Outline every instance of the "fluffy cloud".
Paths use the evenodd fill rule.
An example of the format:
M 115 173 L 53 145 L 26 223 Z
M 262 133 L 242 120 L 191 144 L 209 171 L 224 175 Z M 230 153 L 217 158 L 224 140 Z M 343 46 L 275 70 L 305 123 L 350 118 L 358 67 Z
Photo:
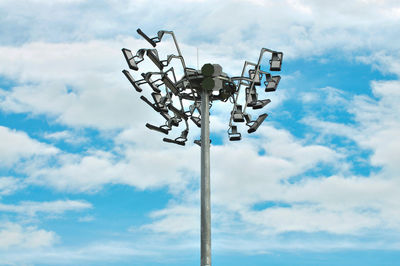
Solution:
M 23 187 L 21 180 L 11 177 L 0 177 L 0 196 L 10 194 Z
M 398 81 L 373 81 L 371 84 L 373 94 L 377 99 L 363 95 L 355 96 L 348 106 L 350 113 L 354 115 L 356 125 L 349 125 L 326 121 L 312 117 L 307 118 L 303 121 L 319 130 L 324 136 L 336 135 L 345 137 L 356 142 L 361 148 L 373 152 L 369 162 L 374 166 L 383 167 L 383 173 L 387 173 L 389 178 L 399 178 L 398 174 L 400 170 L 397 159 L 400 155 L 399 136 L 400 128 L 400 124 L 398 120 L 400 113 L 397 107 L 400 100 L 400 96 L 399 92 L 400 84 Z
M 30 138 L 25 132 L 13 130 L 3 126 L 0 126 L 0 139 L 3 139 L 0 143 L 0 166 L 10 167 L 15 163 L 22 159 L 26 159 L 35 156 L 50 156 L 56 154 L 58 151 L 58 149 Z
M 44 1 L 0 1 L 0 10 L 7 10 L 8 15 L 0 17 L 0 29 L 6 33 L 0 42 L 0 75 L 16 84 L 0 89 L 0 107 L 3 112 L 41 115 L 73 129 L 44 135 L 50 141 L 63 139 L 67 142 L 73 138 L 71 131 L 81 128 L 97 128 L 113 145 L 108 151 L 89 148 L 78 154 L 67 153 L 33 139 L 25 133 L 0 127 L 0 153 L 0 166 L 10 168 L 23 159 L 31 159 L 19 171 L 28 177 L 23 183 L 45 186 L 76 193 L 97 191 L 107 184 L 122 184 L 144 189 L 167 186 L 174 199 L 166 208 L 150 213 L 153 222 L 138 228 L 156 234 L 178 235 L 198 232 L 198 203 L 199 149 L 196 145 L 185 149 L 164 145 L 154 131 L 150 133 L 142 126 L 147 121 L 162 121 L 132 91 L 129 84 L 120 72 L 126 66 L 119 49 L 123 47 L 138 48 L 148 45 L 142 40 L 130 37 L 139 25 L 131 24 L 132 17 L 147 27 L 143 29 L 151 35 L 161 28 L 175 31 L 187 61 L 194 66 L 196 47 L 200 52 L 200 65 L 207 62 L 219 62 L 227 73 L 238 73 L 245 59 L 253 61 L 262 46 L 284 51 L 286 59 L 302 58 L 307 59 L 334 51 L 334 56 L 370 64 L 389 73 L 400 73 L 398 61 L 392 59 L 398 54 L 399 32 L 399 1 L 355 1 L 339 3 L 294 0 L 280 1 L 225 1 L 216 3 L 208 1 L 179 1 L 171 2 L 135 1 L 119 5 L 111 1 L 60 1 L 55 5 Z M 289 131 L 270 125 L 260 127 L 254 139 L 249 137 L 241 143 L 230 143 L 212 147 L 212 192 L 214 232 L 242 239 L 252 239 L 251 250 L 265 251 L 270 245 L 261 238 L 300 232 L 312 235 L 321 232 L 334 236 L 362 237 L 369 230 L 386 230 L 396 233 L 400 231 L 398 186 L 400 139 L 398 81 L 374 81 L 372 85 L 373 96 L 358 95 L 352 98 L 341 90 L 329 87 L 321 89 L 322 93 L 299 93 L 304 105 L 315 111 L 315 102 L 333 109 L 338 102 L 344 103 L 347 115 L 353 115 L 354 123 L 342 124 L 317 115 L 303 118 L 302 122 L 318 131 L 318 138 L 297 138 Z M 0 228 L 0 247 L 50 247 L 57 238 L 54 232 L 9 223 Z M 90 203 L 79 201 L 57 201 L 53 202 L 23 202 L 19 204 L 0 204 L 0 211 L 22 214 L 55 213 L 92 208 Z M 77 258 L 83 253 L 91 255 L 106 252 L 122 255 L 137 254 L 137 249 L 124 245 L 118 250 L 101 244 L 84 251 L 60 253 Z M 352 155 L 359 150 L 371 152 L 371 156 L 365 156 L 368 165 L 378 167 L 365 175 L 356 175 L 351 171 Z M 20 188 L 21 182 L 13 177 L 0 177 L 0 195 L 7 195 Z M 214 105 L 212 120 L 216 133 L 225 130 L 225 107 Z M 356 244 L 340 240 L 324 243 L 324 247 L 375 247 L 368 242 Z M 356 145 L 350 147 L 338 147 L 329 142 L 331 136 L 339 136 Z M 279 104 L 292 96 L 291 90 L 285 89 L 272 103 Z M 297 242 L 287 245 L 296 248 L 306 244 Z M 52 155 L 54 164 L 43 165 Z M 283 248 L 278 238 L 273 244 Z M 313 242 L 308 247 L 323 248 Z M 329 169 L 328 174 L 318 170 Z
M 36 227 L 27 226 L 29 227 L 24 227 L 18 224 L 12 223 L 2 223 L 0 226 L 0 249 L 17 248 L 21 248 L 32 249 L 48 247 L 53 245 L 57 241 L 58 237 L 54 232 L 41 229 L 37 229 Z
M 4 204 L 0 203 L 0 211 L 5 212 L 12 212 L 26 215 L 33 216 L 40 212 L 41 213 L 59 214 L 63 213 L 67 211 L 79 211 L 87 209 L 93 207 L 90 203 L 82 201 L 70 200 L 57 200 L 59 201 L 43 202 L 36 202 L 28 201 L 22 202 L 18 205 L 8 204 Z

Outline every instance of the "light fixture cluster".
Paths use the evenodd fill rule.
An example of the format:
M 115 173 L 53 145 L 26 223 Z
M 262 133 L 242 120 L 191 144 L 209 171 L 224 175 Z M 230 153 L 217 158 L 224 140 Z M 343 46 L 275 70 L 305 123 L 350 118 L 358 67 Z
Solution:
M 261 83 L 265 85 L 264 92 L 271 92 L 276 90 L 281 78 L 279 75 L 273 75 L 261 69 L 261 63 L 264 53 L 270 52 L 269 71 L 281 71 L 283 53 L 264 48 L 261 49 L 260 55 L 257 63 L 245 62 L 243 68 L 241 76 L 235 77 L 230 77 L 222 71 L 222 67 L 217 64 L 206 64 L 199 70 L 187 67 L 176 40 L 174 33 L 170 31 L 159 31 L 156 37 L 150 38 L 138 28 L 137 32 L 154 48 L 146 49 L 139 49 L 134 55 L 129 49 L 123 48 L 122 51 L 130 69 L 134 71 L 139 71 L 139 64 L 147 58 L 158 68 L 155 72 L 140 73 L 140 79 L 135 79 L 127 69 L 122 71 L 137 92 L 143 92 L 141 85 L 147 84 L 152 90 L 152 101 L 142 95 L 140 98 L 167 120 L 163 125 L 158 126 L 147 123 L 145 127 L 168 135 L 172 127 L 178 127 L 182 121 L 186 126 L 177 138 L 164 138 L 163 141 L 184 146 L 186 142 L 189 129 L 189 119 L 198 127 L 201 127 L 201 90 L 208 90 L 210 107 L 213 101 L 230 101 L 233 105 L 229 125 L 228 134 L 231 141 L 241 140 L 241 135 L 235 123 L 245 123 L 248 127 L 248 133 L 254 133 L 266 118 L 267 114 L 262 114 L 254 120 L 248 112 L 249 107 L 254 110 L 261 109 L 269 103 L 270 99 L 260 99 L 259 95 Z M 155 48 L 167 33 L 172 36 L 176 48 L 177 54 L 173 54 L 162 60 Z M 169 66 L 172 59 L 179 59 L 183 70 L 183 76 L 178 79 L 173 68 Z M 239 97 L 241 90 L 244 94 L 245 103 L 239 105 Z M 184 108 L 184 101 L 191 101 L 189 106 Z M 196 139 L 195 144 L 200 145 L 200 141 Z

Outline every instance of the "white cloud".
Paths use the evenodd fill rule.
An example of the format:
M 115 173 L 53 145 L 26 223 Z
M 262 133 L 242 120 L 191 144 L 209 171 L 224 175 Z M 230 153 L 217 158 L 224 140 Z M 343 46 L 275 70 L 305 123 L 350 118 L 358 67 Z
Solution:
M 68 200 L 57 200 L 59 201 L 40 202 L 24 201 L 17 205 L 11 204 L 4 204 L 0 203 L 0 211 L 5 212 L 12 212 L 25 215 L 34 216 L 38 213 L 42 213 L 59 214 L 63 213 L 67 211 L 79 211 L 91 208 L 93 206 L 89 203 L 84 201 Z
M 24 186 L 21 181 L 21 180 L 16 178 L 10 177 L 0 177 L 0 197 L 4 195 L 8 195 L 13 193 Z
M 372 155 L 369 162 L 374 166 L 384 167 L 384 172 L 391 178 L 398 178 L 400 169 L 396 159 L 400 157 L 400 148 L 399 144 L 400 128 L 398 103 L 400 102 L 400 83 L 397 81 L 375 81 L 371 83 L 373 93 L 376 99 L 363 95 L 355 96 L 347 106 L 349 112 L 354 115 L 355 124 L 344 124 L 333 122 L 325 121 L 311 117 L 304 119 L 304 122 L 312 126 L 325 135 L 336 135 L 343 136 L 354 141 L 363 149 L 372 151 Z
M 86 216 L 81 217 L 77 220 L 79 220 L 79 222 L 91 222 L 95 220 L 95 217 L 90 215 L 88 215 Z
M 31 226 L 24 227 L 18 224 L 8 222 L 0 224 L 0 249 L 19 248 L 32 249 L 48 247 L 52 245 L 58 241 L 58 236 L 54 232 L 41 229 Z
M 141 229 L 150 230 L 155 233 L 180 234 L 196 234 L 200 226 L 199 218 L 200 216 L 199 208 L 194 205 L 181 206 L 183 205 L 177 205 L 168 207 L 162 210 L 151 212 L 150 217 L 157 220 L 153 223 L 142 226 Z
M 29 137 L 25 132 L 13 130 L 6 127 L 0 126 L 0 139 L 2 140 L 0 143 L 0 166 L 9 167 L 16 163 L 20 160 L 30 158 L 34 156 L 50 156 L 56 154 L 58 151 L 58 149 L 46 144 L 40 142 Z
M 227 1 L 215 3 L 208 1 L 167 2 L 137 1 L 116 5 L 114 1 L 102 2 L 110 10 L 90 9 L 63 1 L 62 8 L 39 1 L 16 5 L 10 1 L 0 2 L 10 15 L 0 21 L 0 27 L 14 26 L 2 43 L 23 43 L 18 47 L 0 46 L 0 75 L 15 82 L 13 87 L 0 89 L 0 105 L 4 112 L 25 113 L 50 117 L 62 124 L 73 127 L 89 127 L 105 130 L 121 129 L 112 151 L 91 150 L 79 155 L 61 153 L 55 148 L 30 138 L 27 134 L 0 127 L 0 138 L 8 140 L 0 143 L 0 162 L 8 168 L 21 159 L 58 154 L 56 166 L 39 168 L 34 162 L 23 171 L 28 176 L 27 183 L 53 187 L 61 191 L 84 192 L 100 190 L 105 184 L 124 184 L 143 189 L 167 186 L 175 197 L 182 199 L 182 194 L 197 193 L 188 188 L 198 183 L 199 148 L 195 146 L 185 149 L 164 145 L 156 133 L 147 131 L 142 125 L 147 121 L 157 118 L 150 108 L 140 101 L 120 72 L 125 63 L 120 52 L 121 47 L 139 48 L 146 45 L 143 40 L 125 37 L 132 34 L 137 26 L 126 23 L 133 17 L 149 28 L 144 30 L 152 36 L 161 26 L 175 31 L 187 61 L 194 66 L 196 46 L 200 48 L 200 65 L 206 62 L 219 62 L 228 73 L 239 73 L 244 59 L 255 60 L 262 46 L 284 51 L 286 59 L 314 57 L 332 51 L 340 50 L 339 56 L 360 60 L 391 73 L 400 74 L 398 61 L 393 59 L 398 52 L 399 34 L 398 1 L 362 1 L 342 2 L 288 0 L 279 2 L 267 1 Z M 397 213 L 399 199 L 397 195 L 400 151 L 400 126 L 398 120 L 399 82 L 372 82 L 375 98 L 361 95 L 347 102 L 348 95 L 335 88 L 325 87 L 317 94 L 300 94 L 305 105 L 323 101 L 329 109 L 341 102 L 355 118 L 356 124 L 348 125 L 307 116 L 303 121 L 319 130 L 323 136 L 339 135 L 355 142 L 364 150 L 372 151 L 370 165 L 382 167 L 382 171 L 366 176 L 352 176 L 348 170 L 349 149 L 339 149 L 322 141 L 296 139 L 290 132 L 269 126 L 262 126 L 257 133 L 257 139 L 247 139 L 241 143 L 212 147 L 212 176 L 213 202 L 216 212 L 217 232 L 227 232 L 231 229 L 254 237 L 258 231 L 269 235 L 292 232 L 362 235 L 363 230 L 387 229 L 399 232 L 400 219 Z M 140 227 L 156 233 L 186 234 L 198 230 L 198 215 L 192 197 L 187 197 L 182 202 L 152 213 L 153 223 Z M 34 215 L 39 212 L 53 213 L 91 208 L 86 202 L 58 201 L 45 203 L 25 202 L 18 205 L 0 205 L 3 211 Z M 11 225 L 1 231 L 9 243 L 2 246 L 26 246 L 23 235 L 40 235 L 44 243 L 53 243 L 55 233 Z M 0 178 L 0 195 L 17 190 L 18 182 L 9 178 Z M 214 106 L 216 114 L 211 117 L 217 132 L 224 130 L 224 117 L 217 112 L 227 110 Z M 71 130 L 44 135 L 50 140 L 71 140 Z M 265 202 L 281 202 L 289 206 L 255 210 L 252 205 Z M 291 94 L 291 90 L 282 90 L 272 104 L 278 104 Z M 333 174 L 307 174 L 319 170 L 321 165 L 332 169 Z M 46 19 L 33 17 L 34 10 L 45 10 Z M 355 246 L 341 240 L 332 246 Z M 287 180 L 297 177 L 302 180 L 292 184 Z M 119 252 L 134 253 L 134 249 L 127 248 Z M 108 251 L 106 246 L 91 250 Z M 152 16 L 148 16 L 148 6 L 152 6 Z M 258 150 L 265 150 L 265 155 L 259 155 Z
M 85 137 L 67 130 L 65 130 L 63 131 L 54 132 L 50 133 L 46 133 L 44 134 L 44 138 L 54 141 L 64 141 L 67 143 L 75 145 L 82 144 L 88 141 L 88 138 Z

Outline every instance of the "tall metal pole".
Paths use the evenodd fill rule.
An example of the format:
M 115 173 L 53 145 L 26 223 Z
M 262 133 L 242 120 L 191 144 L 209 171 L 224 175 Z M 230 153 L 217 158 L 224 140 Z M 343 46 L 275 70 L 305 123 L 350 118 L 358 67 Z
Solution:
M 209 93 L 206 89 L 202 89 L 201 100 L 201 266 L 211 266 L 211 215 L 210 192 L 210 148 L 209 125 Z
M 185 128 L 177 138 L 163 138 L 164 142 L 185 146 L 189 130 L 188 117 L 198 126 L 199 118 L 201 122 L 201 258 L 201 266 L 211 266 L 211 211 L 210 188 L 210 147 L 209 116 L 210 99 L 214 101 L 220 100 L 225 102 L 229 99 L 234 104 L 231 114 L 228 132 L 229 140 L 236 141 L 241 140 L 241 133 L 237 131 L 237 126 L 232 122 L 245 122 L 249 128 L 248 133 L 254 133 L 267 116 L 266 112 L 253 121 L 246 111 L 247 106 L 257 109 L 262 108 L 271 101 L 269 99 L 259 100 L 256 87 L 261 85 L 262 76 L 265 75 L 265 92 L 275 91 L 281 78 L 280 76 L 272 76 L 268 72 L 261 70 L 261 59 L 265 52 L 271 53 L 270 66 L 270 71 L 281 71 L 283 53 L 264 48 L 261 49 L 260 56 L 257 64 L 245 61 L 241 76 L 230 78 L 227 74 L 222 72 L 222 67 L 218 64 L 206 64 L 199 70 L 199 62 L 197 62 L 197 70 L 187 68 L 173 32 L 169 31 L 159 31 L 156 37 L 151 38 L 138 28 L 136 31 L 155 48 L 165 34 L 172 35 L 178 55 L 174 54 L 169 55 L 166 60 L 160 60 L 156 49 L 139 49 L 135 55 L 129 49 L 123 48 L 122 51 L 130 69 L 135 71 L 139 70 L 138 64 L 144 60 L 144 54 L 162 71 L 141 73 L 143 79 L 135 80 L 127 69 L 123 73 L 137 92 L 142 92 L 140 85 L 147 84 L 155 91 L 152 95 L 154 103 L 142 95 L 140 98 L 166 119 L 165 125 L 157 126 L 147 123 L 145 127 L 168 135 L 173 126 L 178 126 L 181 121 L 185 121 Z M 184 74 L 181 80 L 177 80 L 173 67 L 162 72 L 163 67 L 167 67 L 173 58 L 180 58 Z M 238 103 L 240 89 L 241 85 L 247 85 L 244 109 Z M 179 98 L 180 107 L 172 105 L 172 94 Z M 193 104 L 185 111 L 183 100 L 194 100 Z M 198 94 L 201 94 L 200 116 L 197 115 L 198 109 Z M 153 75 L 159 77 L 155 82 L 149 78 Z M 173 112 L 174 116 L 169 115 L 169 111 Z M 166 91 L 162 94 L 160 88 Z M 244 72 L 248 68 L 248 75 Z M 197 48 L 197 61 L 199 56 Z M 194 140 L 197 145 L 198 140 Z M 193 90 L 196 89 L 196 95 Z

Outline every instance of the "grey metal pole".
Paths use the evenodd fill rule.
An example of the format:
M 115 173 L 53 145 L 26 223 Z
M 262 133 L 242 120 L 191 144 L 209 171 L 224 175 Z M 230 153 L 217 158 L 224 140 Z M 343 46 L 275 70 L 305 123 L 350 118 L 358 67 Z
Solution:
M 201 100 L 201 266 L 211 266 L 211 215 L 210 192 L 210 148 L 209 125 L 209 94 L 206 89 L 202 89 Z

